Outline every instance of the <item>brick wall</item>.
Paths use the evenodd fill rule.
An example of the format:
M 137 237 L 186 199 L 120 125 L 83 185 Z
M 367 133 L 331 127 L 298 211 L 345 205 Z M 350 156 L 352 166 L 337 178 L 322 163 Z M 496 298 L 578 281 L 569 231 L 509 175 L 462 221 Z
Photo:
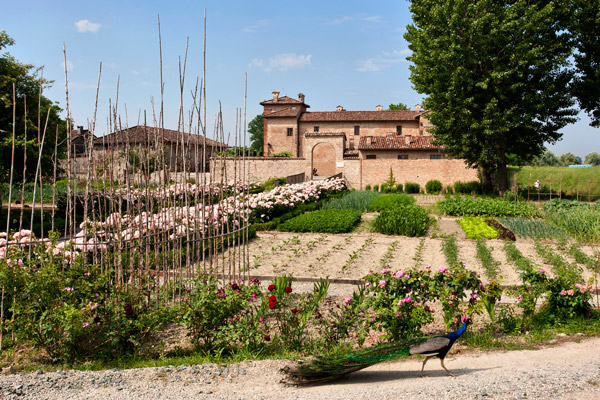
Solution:
M 448 185 L 452 184 L 456 181 L 474 181 L 478 180 L 476 169 L 467 168 L 463 160 L 457 159 L 443 159 L 439 160 L 419 159 L 414 160 L 362 160 L 362 185 L 361 189 L 368 184 L 373 185 L 382 183 L 388 179 L 391 167 L 397 183 L 414 182 L 420 184 L 423 189 L 427 181 L 435 179 L 441 181 L 443 185 Z
M 318 126 L 320 132 L 345 132 L 347 136 L 354 135 L 354 126 L 360 126 L 360 136 L 384 136 L 388 133 L 396 133 L 396 125 L 402 125 L 402 135 L 412 135 L 416 136 L 420 135 L 420 131 L 419 122 L 415 121 L 387 121 L 355 122 L 351 121 L 343 122 L 318 122 L 300 122 L 299 127 L 301 133 L 314 132 L 314 127 Z M 356 136 L 356 143 L 358 143 L 358 136 Z
M 267 154 L 278 153 L 284 151 L 289 151 L 293 156 L 297 156 L 297 150 L 296 139 L 298 134 L 297 129 L 297 121 L 295 117 L 288 118 L 271 118 L 265 119 L 265 128 L 266 128 L 264 137 L 265 143 L 265 151 Z M 293 136 L 287 136 L 287 128 L 293 128 Z

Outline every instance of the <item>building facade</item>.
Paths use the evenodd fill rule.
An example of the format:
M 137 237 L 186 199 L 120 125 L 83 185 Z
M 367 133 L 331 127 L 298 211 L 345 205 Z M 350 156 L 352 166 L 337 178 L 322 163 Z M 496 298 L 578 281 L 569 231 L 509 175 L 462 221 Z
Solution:
M 476 170 L 467 167 L 463 160 L 450 157 L 434 144 L 429 131 L 431 125 L 427 118 L 427 111 L 416 106 L 415 110 L 391 111 L 377 105 L 374 111 L 348 111 L 338 105 L 335 111 L 323 111 L 311 112 L 303 94 L 299 94 L 297 99 L 287 96 L 280 97 L 278 91 L 272 91 L 272 98 L 259 103 L 264 106 L 264 156 L 271 156 L 283 152 L 289 152 L 293 157 L 286 161 L 313 178 L 343 173 L 353 187 L 359 188 L 384 182 L 392 172 L 398 183 L 415 182 L 423 186 L 428 180 L 437 179 L 448 185 L 458 181 L 468 181 L 477 180 Z

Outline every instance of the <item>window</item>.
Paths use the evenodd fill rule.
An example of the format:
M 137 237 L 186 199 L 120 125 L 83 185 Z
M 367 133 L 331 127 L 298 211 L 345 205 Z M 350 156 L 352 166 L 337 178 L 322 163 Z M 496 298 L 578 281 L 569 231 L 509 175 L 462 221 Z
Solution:
M 408 158 L 408 154 L 398 154 L 397 158 L 400 160 L 407 160 Z
M 396 126 L 396 134 L 398 135 L 402 135 L 402 126 Z
M 294 110 L 296 109 L 296 106 L 292 106 L 291 109 Z
M 314 132 L 319 132 L 319 126 L 314 126 Z
M 354 126 L 354 135 L 360 135 L 360 126 Z
M 376 159 L 376 155 L 366 155 L 366 159 Z
M 293 128 L 287 128 L 287 136 L 293 136 Z
M 430 155 L 430 159 L 434 160 L 435 159 L 440 159 L 443 157 L 439 154 L 433 154 L 435 155 Z

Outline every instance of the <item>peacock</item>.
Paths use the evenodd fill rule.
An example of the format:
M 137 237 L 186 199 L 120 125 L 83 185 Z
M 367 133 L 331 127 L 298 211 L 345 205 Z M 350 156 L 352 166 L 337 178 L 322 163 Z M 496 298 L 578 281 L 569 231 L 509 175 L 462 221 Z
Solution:
M 442 336 L 414 338 L 382 344 L 349 353 L 326 356 L 319 356 L 308 362 L 299 361 L 296 365 L 284 367 L 282 371 L 288 376 L 281 381 L 288 384 L 309 384 L 329 381 L 381 362 L 395 359 L 407 355 L 420 355 L 425 356 L 420 373 L 422 377 L 424 368 L 429 358 L 438 357 L 441 361 L 441 365 L 450 376 L 456 376 L 444 366 L 444 359 L 453 344 L 466 330 L 471 320 L 466 319 L 461 327 L 455 331 Z

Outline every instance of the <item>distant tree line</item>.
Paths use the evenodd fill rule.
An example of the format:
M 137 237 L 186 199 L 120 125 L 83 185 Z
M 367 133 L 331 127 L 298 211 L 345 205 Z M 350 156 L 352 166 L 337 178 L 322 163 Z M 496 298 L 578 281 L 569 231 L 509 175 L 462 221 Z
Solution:
M 529 163 L 526 165 L 537 166 L 561 166 L 578 165 L 582 164 L 582 159 L 569 152 L 558 156 L 551 151 L 547 150 L 540 155 L 536 157 Z M 591 152 L 584 157 L 583 164 L 590 164 L 593 166 L 600 166 L 600 154 L 596 152 Z

